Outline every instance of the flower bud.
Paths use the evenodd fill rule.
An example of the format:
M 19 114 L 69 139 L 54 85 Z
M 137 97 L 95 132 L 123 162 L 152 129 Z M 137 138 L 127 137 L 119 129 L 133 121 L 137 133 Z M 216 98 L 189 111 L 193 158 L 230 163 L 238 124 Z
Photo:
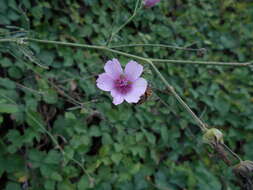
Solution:
M 204 143 L 211 144 L 223 143 L 223 135 L 221 131 L 215 128 L 210 128 L 212 129 L 208 129 L 203 136 L 203 139 Z
M 250 175 L 251 175 L 251 174 L 253 171 L 253 162 L 248 160 L 244 161 L 243 161 L 238 164 L 235 167 L 234 165 L 233 171 L 236 175 L 242 177 L 246 177 Z
M 155 6 L 159 1 L 160 3 L 160 0 L 144 0 L 144 5 L 147 9 L 148 8 Z
M 253 189 L 252 177 L 253 171 L 253 162 L 248 160 L 244 161 L 242 161 L 233 168 L 233 172 L 238 179 L 238 184 L 243 188 L 241 189 L 245 189 L 249 190 Z

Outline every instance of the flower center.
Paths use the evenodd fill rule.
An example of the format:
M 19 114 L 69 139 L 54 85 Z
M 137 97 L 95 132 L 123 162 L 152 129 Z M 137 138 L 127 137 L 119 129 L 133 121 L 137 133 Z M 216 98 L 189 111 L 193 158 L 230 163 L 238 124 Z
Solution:
M 130 90 L 132 85 L 131 81 L 128 80 L 124 75 L 120 75 L 120 77 L 116 80 L 115 81 L 115 88 L 122 94 L 126 94 Z

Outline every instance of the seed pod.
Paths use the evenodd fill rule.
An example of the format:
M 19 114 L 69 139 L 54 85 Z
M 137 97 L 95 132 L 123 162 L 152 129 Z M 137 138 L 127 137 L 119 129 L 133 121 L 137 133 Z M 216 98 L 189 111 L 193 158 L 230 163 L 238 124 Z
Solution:
M 242 177 L 246 177 L 250 175 L 252 173 L 253 175 L 253 162 L 248 160 L 244 161 L 243 161 L 235 166 L 233 169 L 233 172 L 237 175 L 238 175 Z
M 215 128 L 210 128 L 212 129 L 208 129 L 203 136 L 203 142 L 209 144 L 213 145 L 214 144 L 220 143 L 223 144 L 223 135 L 221 131 Z
M 225 150 L 223 144 L 224 146 L 223 139 L 223 135 L 221 131 L 215 128 L 210 128 L 212 129 L 208 129 L 203 136 L 203 142 L 209 144 L 214 150 L 219 158 L 222 159 L 229 167 L 231 164 L 231 162 L 226 151 Z
M 239 180 L 240 184 L 242 188 L 243 189 L 248 190 L 252 190 L 253 188 L 252 176 L 253 172 L 253 162 L 248 160 L 241 162 L 235 166 L 234 165 L 233 172 L 235 175 Z

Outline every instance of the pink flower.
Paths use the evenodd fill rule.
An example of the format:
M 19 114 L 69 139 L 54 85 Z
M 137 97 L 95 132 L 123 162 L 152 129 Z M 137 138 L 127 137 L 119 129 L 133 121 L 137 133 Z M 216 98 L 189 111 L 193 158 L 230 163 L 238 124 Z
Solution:
M 143 70 L 143 66 L 134 61 L 132 61 L 128 62 L 126 66 L 124 72 L 118 60 L 116 59 L 112 59 L 107 62 L 104 67 L 105 73 L 100 74 L 97 80 L 96 79 L 97 85 L 97 87 L 104 91 L 110 91 L 113 98 L 113 104 L 117 105 L 122 103 L 125 99 L 128 103 L 137 103 L 140 99 L 141 96 L 145 93 L 147 86 L 147 82 L 144 78 L 140 78 L 141 73 L 142 75 Z
M 159 2 L 161 1 L 159 0 L 144 0 L 144 5 L 147 9 L 148 8 L 152 7 Z

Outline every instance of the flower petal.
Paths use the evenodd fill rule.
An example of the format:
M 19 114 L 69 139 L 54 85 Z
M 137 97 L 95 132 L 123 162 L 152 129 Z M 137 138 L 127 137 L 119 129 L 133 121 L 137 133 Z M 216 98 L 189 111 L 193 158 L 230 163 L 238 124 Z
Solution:
M 124 100 L 125 99 L 121 96 L 116 96 L 118 97 L 113 98 L 113 104 L 116 105 L 121 104 Z
M 124 96 L 124 99 L 129 103 L 137 103 L 140 99 L 141 96 L 145 93 L 147 86 L 147 82 L 144 78 L 140 78 L 138 79 L 132 84 L 132 88 L 130 92 Z
M 118 90 L 114 88 L 112 89 L 111 90 L 111 95 L 113 98 L 119 96 L 121 94 L 117 91 Z
M 122 68 L 118 60 L 114 58 L 114 59 L 107 61 L 107 62 L 104 67 L 104 69 L 108 75 L 109 74 L 113 79 L 117 79 L 123 72 Z
M 125 68 L 125 73 L 128 79 L 133 82 L 134 81 L 138 79 L 143 71 L 143 66 L 134 61 L 129 61 L 131 62 L 128 62 Z
M 121 104 L 124 100 L 124 99 L 121 93 L 119 92 L 118 92 L 115 88 L 111 90 L 111 95 L 113 98 L 113 104 L 116 105 Z
M 106 73 L 102 73 L 102 75 L 101 73 L 96 81 L 97 83 L 97 87 L 101 89 L 102 90 L 106 91 L 110 91 L 113 87 L 114 86 L 114 82 L 110 75 Z

